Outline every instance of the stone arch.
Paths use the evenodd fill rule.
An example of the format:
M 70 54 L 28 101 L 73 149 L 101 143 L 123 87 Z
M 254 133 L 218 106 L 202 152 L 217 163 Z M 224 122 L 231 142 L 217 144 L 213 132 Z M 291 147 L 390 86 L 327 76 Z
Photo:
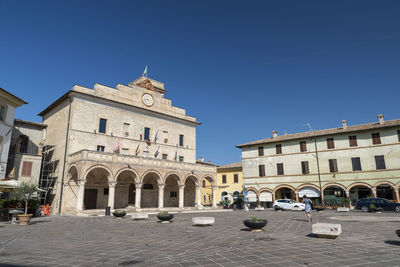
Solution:
M 121 173 L 126 171 L 131 172 L 134 174 L 135 174 L 135 183 L 139 183 L 140 181 L 140 176 L 138 172 L 134 169 L 129 167 L 124 167 L 126 168 L 119 169 L 116 173 L 115 178 L 116 183 L 118 178 L 118 177 Z
M 144 208 L 157 208 L 159 203 L 159 184 L 161 184 L 162 178 L 161 174 L 157 171 L 153 169 L 150 169 L 143 173 L 142 178 L 141 176 L 141 181 L 143 184 L 141 192 L 141 207 Z
M 348 186 L 347 185 L 347 190 L 350 191 L 353 187 L 358 186 L 362 186 L 366 187 L 370 189 L 372 189 L 372 185 L 369 184 L 364 182 L 356 182 L 354 183 L 353 183 Z
M 217 184 L 215 178 L 213 176 L 209 175 L 204 175 L 206 176 L 203 176 L 200 182 L 202 183 L 204 180 L 208 180 L 211 184 L 211 185 L 215 185 Z
M 164 207 L 179 207 L 179 197 L 181 197 L 179 194 L 179 187 L 181 179 L 181 177 L 175 172 L 170 172 L 165 176 L 164 183 L 165 184 L 164 189 L 163 199 Z
M 391 182 L 387 181 L 380 181 L 376 183 L 375 182 L 374 187 L 377 187 L 383 184 L 387 184 L 391 186 L 392 188 L 396 188 L 396 185 Z
M 157 175 L 158 177 L 157 181 L 158 183 L 162 183 L 162 177 L 163 177 L 160 172 L 154 169 L 150 169 L 146 171 L 142 174 L 140 181 L 143 183 L 145 176 L 149 174 L 149 173 L 153 173 Z
M 107 178 L 110 183 L 111 180 L 112 182 L 114 178 L 113 173 L 109 168 L 101 164 L 97 164 L 99 165 L 95 165 L 90 167 L 86 170 L 84 175 L 83 178 L 85 180 L 87 180 L 87 175 L 93 170 L 98 168 L 103 169 L 109 174 L 108 178 Z
M 320 191 L 320 190 L 319 186 L 313 184 L 309 184 L 305 183 L 307 184 L 302 184 L 297 187 L 296 190 L 298 191 L 303 188 L 306 187 L 311 187 L 319 191 Z
M 166 183 L 166 181 L 169 176 L 174 175 L 178 177 L 178 184 L 183 184 L 183 180 L 181 176 L 182 175 L 180 175 L 176 172 L 173 171 L 168 173 L 164 176 L 163 183 Z
M 275 199 L 279 199 L 283 198 L 290 199 L 296 199 L 295 188 L 292 186 L 287 184 L 283 184 L 274 188 L 273 193 L 273 194 L 275 197 Z
M 322 185 L 322 190 L 323 192 L 326 188 L 331 187 L 338 187 L 344 190 L 345 191 L 347 191 L 347 188 L 343 185 L 339 183 L 329 183 L 325 184 L 323 187 Z
M 192 179 L 192 180 L 195 184 L 196 185 L 200 185 L 201 183 L 202 182 L 198 179 L 200 178 L 198 177 L 194 174 L 187 174 L 183 179 L 183 184 L 185 184 L 187 180 L 188 179 Z
M 67 181 L 64 182 L 64 186 L 63 190 L 64 192 L 64 196 L 62 201 L 63 203 L 62 204 L 63 212 L 75 212 L 79 191 L 79 184 L 78 186 L 79 175 L 78 168 L 76 164 L 71 164 L 68 166 L 67 173 Z
M 259 194 L 263 193 L 261 192 L 266 192 L 273 193 L 273 190 L 269 188 L 262 188 L 260 189 L 259 190 Z
M 247 191 L 254 191 L 258 197 L 259 193 L 257 189 L 253 187 L 249 187 L 248 189 L 247 187 Z
M 349 197 L 350 199 L 351 205 L 355 205 L 359 199 L 367 197 L 373 196 L 372 186 L 370 184 L 363 182 L 357 182 L 350 184 L 347 188 L 347 189 L 349 193 Z
M 110 169 L 103 165 L 95 165 L 89 168 L 88 168 L 84 176 L 86 181 L 85 185 L 84 194 L 84 209 L 103 209 L 108 206 L 109 188 L 109 183 L 113 181 L 113 177 L 112 172 Z
M 375 182 L 374 186 L 376 189 L 376 196 L 390 200 L 397 200 L 396 189 L 396 185 L 391 182 L 387 181 L 380 181 L 376 183 Z
M 134 169 L 128 168 L 123 168 L 118 170 L 115 176 L 115 183 L 114 204 L 114 208 L 118 209 L 121 208 L 125 208 L 129 206 L 134 206 L 135 204 L 136 187 L 135 184 L 140 180 L 138 173 Z

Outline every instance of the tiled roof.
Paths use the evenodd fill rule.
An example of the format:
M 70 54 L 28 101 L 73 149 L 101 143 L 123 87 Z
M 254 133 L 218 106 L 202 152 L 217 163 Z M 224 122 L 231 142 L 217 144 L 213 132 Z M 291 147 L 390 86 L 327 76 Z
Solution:
M 375 129 L 395 127 L 400 126 L 400 119 L 395 119 L 397 120 L 385 121 L 381 124 L 379 122 L 366 124 L 356 125 L 352 126 L 348 126 L 345 128 L 341 127 L 337 128 L 328 129 L 313 131 L 299 133 L 284 135 L 262 139 L 260 140 L 239 145 L 235 146 L 239 148 L 255 145 L 262 144 L 279 142 L 299 139 L 317 137 L 322 136 L 339 134 L 363 131 Z
M 241 161 L 239 162 L 233 163 L 221 166 L 220 166 L 217 168 L 218 170 L 223 169 L 229 169 L 238 168 L 242 168 L 242 163 Z

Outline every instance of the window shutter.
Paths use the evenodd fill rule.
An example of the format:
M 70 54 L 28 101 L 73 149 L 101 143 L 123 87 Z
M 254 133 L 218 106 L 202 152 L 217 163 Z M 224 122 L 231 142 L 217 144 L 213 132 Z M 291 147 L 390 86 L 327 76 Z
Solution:
M 375 144 L 381 144 L 380 133 L 373 133 L 371 134 L 372 138 L 372 143 Z
M 283 163 L 278 163 L 277 166 L 277 174 L 280 175 L 284 175 L 284 172 Z
M 276 147 L 276 154 L 282 154 L 282 148 L 281 144 L 277 144 Z
M 334 139 L 332 138 L 328 138 L 327 141 L 327 148 L 329 149 L 333 149 L 334 147 Z
M 349 136 L 349 143 L 350 147 L 358 146 L 357 145 L 357 139 L 355 135 L 353 136 Z
M 306 142 L 305 141 L 301 141 L 303 142 L 300 142 L 300 151 L 302 152 L 306 152 L 307 150 Z
M 261 146 L 259 147 L 258 148 L 258 155 L 260 156 L 264 156 L 264 148 L 265 147 Z
M 259 176 L 261 177 L 265 176 L 265 165 L 259 165 Z
M 24 161 L 23 163 L 22 170 L 22 174 L 20 175 L 25 176 L 31 176 L 32 168 L 32 162 L 26 161 Z
M 329 162 L 330 172 L 338 172 L 337 164 L 337 160 L 335 159 L 329 159 Z

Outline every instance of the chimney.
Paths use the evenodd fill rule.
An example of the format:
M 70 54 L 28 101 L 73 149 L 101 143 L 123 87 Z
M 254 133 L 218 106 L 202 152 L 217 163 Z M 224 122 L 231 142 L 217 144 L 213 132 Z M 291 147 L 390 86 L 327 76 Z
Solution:
M 377 116 L 379 120 L 379 124 L 384 124 L 384 118 L 383 114 L 380 114 Z
M 277 135 L 277 131 L 275 130 L 272 131 L 273 137 L 274 138 L 275 138 L 279 135 Z
M 347 120 L 342 120 L 342 127 L 343 129 L 347 129 Z

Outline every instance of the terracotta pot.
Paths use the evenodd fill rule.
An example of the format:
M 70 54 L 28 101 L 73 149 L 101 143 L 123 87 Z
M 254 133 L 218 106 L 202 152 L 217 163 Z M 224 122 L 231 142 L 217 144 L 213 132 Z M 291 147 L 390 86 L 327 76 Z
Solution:
M 18 216 L 20 224 L 21 225 L 29 225 L 29 223 L 33 214 L 19 214 Z

